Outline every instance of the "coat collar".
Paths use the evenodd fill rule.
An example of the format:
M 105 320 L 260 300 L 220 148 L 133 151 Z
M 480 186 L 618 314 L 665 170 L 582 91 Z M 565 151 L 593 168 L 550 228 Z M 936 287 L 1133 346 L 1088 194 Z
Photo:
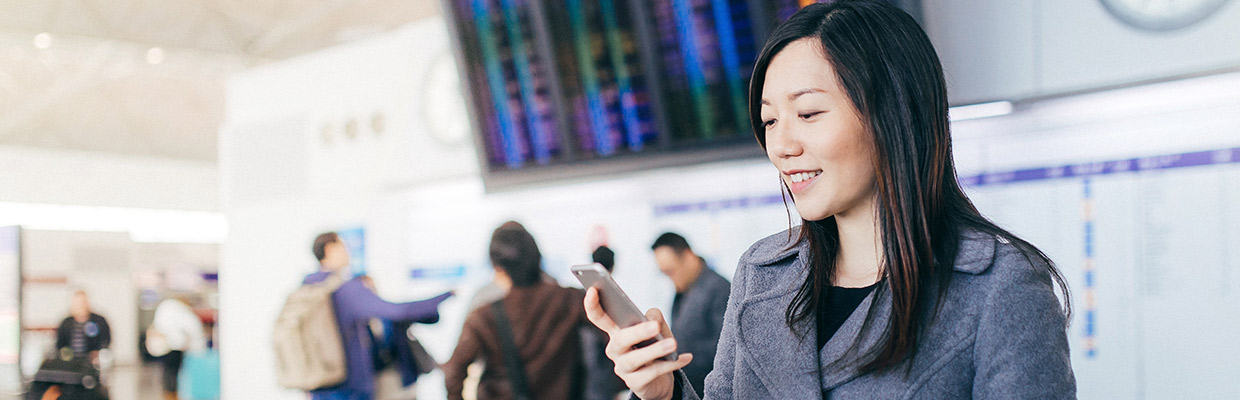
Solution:
M 804 332 L 802 337 L 786 327 L 784 315 L 797 290 L 807 277 L 808 252 L 806 243 L 789 244 L 797 238 L 799 227 L 766 238 L 756 244 L 746 259 L 756 267 L 747 279 L 747 295 L 739 305 L 738 335 L 743 345 L 742 352 L 748 359 L 760 381 L 775 398 L 801 398 L 807 394 L 833 389 L 859 376 L 858 364 L 845 359 L 856 357 L 877 344 L 891 314 L 892 300 L 886 282 L 879 285 L 863 301 L 821 350 L 816 348 L 816 325 L 811 318 L 796 325 L 796 332 Z M 996 235 L 970 230 L 962 233 L 958 253 L 953 267 L 954 271 L 971 274 L 984 273 L 994 260 Z
M 995 235 L 972 229 L 966 229 L 960 235 L 960 241 L 956 258 L 953 267 L 953 271 L 974 274 L 984 273 L 993 262 L 997 241 L 1005 244 L 1009 241 Z M 768 237 L 758 242 L 748 258 L 754 266 L 765 266 L 772 265 L 801 254 L 807 254 L 808 244 L 804 242 L 796 242 L 802 229 L 798 226 Z
M 955 271 L 973 274 L 980 274 L 986 271 L 993 263 L 996 251 L 996 242 L 1007 244 L 1007 240 L 996 235 L 974 230 L 967 230 L 961 233 L 960 243 L 953 268 Z

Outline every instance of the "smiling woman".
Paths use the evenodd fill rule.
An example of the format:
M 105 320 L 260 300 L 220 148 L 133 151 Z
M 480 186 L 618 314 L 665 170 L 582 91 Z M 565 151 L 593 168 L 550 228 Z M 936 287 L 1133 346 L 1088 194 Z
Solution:
M 825 56 L 821 44 L 811 39 L 800 39 L 791 43 L 771 61 L 765 81 L 760 110 L 762 131 L 768 157 L 781 172 L 781 177 L 796 199 L 797 210 L 806 220 L 820 220 L 835 214 L 857 212 L 872 215 L 875 175 L 872 141 L 858 113 L 840 84 L 834 69 Z
M 912 17 L 887 3 L 870 0 L 844 0 L 804 7 L 772 32 L 756 62 L 751 82 L 749 114 L 756 136 L 792 197 L 803 224 L 755 243 L 739 260 L 713 370 L 705 382 L 704 398 L 1074 398 L 1076 391 L 1066 336 L 1067 307 L 1061 305 L 1054 291 L 1069 292 L 1058 270 L 1040 250 L 983 218 L 960 188 L 952 159 L 946 89 L 941 64 L 928 38 Z M 697 398 L 679 370 L 692 356 L 675 361 L 657 360 L 677 347 L 657 312 L 647 314 L 656 321 L 620 330 L 602 311 L 592 290 L 584 299 L 588 316 L 611 336 L 608 352 L 619 374 L 638 397 L 646 399 Z M 666 340 L 635 350 L 633 345 L 654 337 L 660 324 Z

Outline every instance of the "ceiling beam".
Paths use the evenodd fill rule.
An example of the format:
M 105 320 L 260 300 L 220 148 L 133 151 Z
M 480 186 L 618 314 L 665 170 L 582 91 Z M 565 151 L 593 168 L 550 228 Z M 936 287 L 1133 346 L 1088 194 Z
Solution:
M 111 55 L 115 53 L 115 46 L 109 42 L 101 42 L 91 51 L 91 55 L 78 65 L 72 74 L 58 75 L 44 90 L 32 96 L 15 107 L 0 115 L 0 137 L 12 135 L 15 129 L 61 101 L 87 89 L 102 84 L 99 72 Z
M 299 33 L 346 8 L 353 3 L 353 0 L 335 0 L 322 3 L 315 7 L 310 8 L 299 14 L 294 18 L 283 21 L 250 43 L 247 47 L 248 53 L 253 56 L 266 56 L 274 49 Z
M 116 46 L 118 52 L 128 50 L 137 52 L 142 55 L 141 59 L 145 62 L 145 52 L 152 47 L 161 47 L 168 54 L 193 55 L 210 59 L 218 60 L 219 64 L 238 65 L 240 69 L 248 68 L 271 60 L 248 56 L 245 52 L 224 52 L 188 47 L 172 47 L 157 43 L 143 42 L 102 37 L 59 34 L 53 32 L 54 42 L 51 49 L 43 50 L 31 48 L 30 51 L 55 51 L 62 48 L 75 49 L 90 48 L 99 43 L 109 43 Z M 34 36 L 42 32 L 35 32 L 0 28 L 0 45 L 7 44 L 17 44 L 23 46 L 28 46 Z

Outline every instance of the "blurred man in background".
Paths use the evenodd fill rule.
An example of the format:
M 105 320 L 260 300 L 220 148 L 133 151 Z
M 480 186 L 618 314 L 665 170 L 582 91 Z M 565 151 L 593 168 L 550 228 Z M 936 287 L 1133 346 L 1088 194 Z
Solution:
M 74 357 L 87 357 L 96 364 L 99 360 L 99 351 L 109 347 L 111 339 L 110 328 L 105 318 L 93 312 L 91 308 L 89 298 L 85 291 L 78 290 L 73 294 L 70 305 L 70 316 L 64 319 L 57 330 L 57 337 L 56 348 L 60 351 L 67 349 L 73 352 Z
M 705 260 L 695 254 L 683 236 L 669 232 L 659 236 L 652 246 L 656 261 L 661 271 L 671 279 L 676 291 L 671 314 L 671 327 L 678 344 L 678 353 L 691 353 L 695 357 L 683 370 L 697 393 L 701 396 L 706 375 L 712 370 L 715 355 L 730 291 L 730 282 L 706 266 Z

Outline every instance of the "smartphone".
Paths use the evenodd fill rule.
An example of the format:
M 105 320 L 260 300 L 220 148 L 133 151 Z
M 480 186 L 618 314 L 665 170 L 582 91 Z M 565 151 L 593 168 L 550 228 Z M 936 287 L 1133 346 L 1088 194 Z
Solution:
M 601 305 L 605 313 L 621 328 L 627 328 L 647 321 L 645 316 L 613 279 L 608 271 L 599 263 L 573 266 L 571 270 L 573 274 L 586 288 L 593 287 L 597 289 Z M 655 338 L 639 343 L 636 347 L 644 347 L 664 338 L 659 333 Z M 666 360 L 673 361 L 677 359 L 677 354 L 673 352 L 662 358 Z

